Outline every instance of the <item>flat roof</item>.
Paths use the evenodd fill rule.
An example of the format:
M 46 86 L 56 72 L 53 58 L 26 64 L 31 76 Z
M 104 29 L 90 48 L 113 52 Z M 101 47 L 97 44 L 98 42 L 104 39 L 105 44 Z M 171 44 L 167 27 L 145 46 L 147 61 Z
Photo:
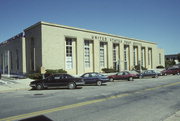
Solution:
M 138 39 L 132 38 L 121 36 L 110 34 L 107 33 L 94 31 L 85 29 L 77 28 L 63 25 L 51 23 L 42 21 L 39 22 L 25 29 L 24 31 L 26 31 L 35 27 L 39 25 L 44 25 L 56 27 L 67 29 L 69 29 L 79 31 L 86 32 L 90 33 L 103 35 L 106 36 L 114 37 L 122 39 L 132 40 L 135 41 L 148 43 L 153 44 L 157 44 L 154 42 L 152 42 Z

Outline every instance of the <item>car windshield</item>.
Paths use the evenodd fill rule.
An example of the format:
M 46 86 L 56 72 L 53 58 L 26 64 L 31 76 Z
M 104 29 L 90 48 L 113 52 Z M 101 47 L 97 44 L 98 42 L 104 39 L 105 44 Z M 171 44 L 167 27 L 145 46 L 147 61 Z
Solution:
M 49 76 L 44 79 L 49 80 L 53 79 L 54 75 L 51 75 Z
M 120 72 L 115 75 L 123 75 L 123 72 Z
M 67 78 L 74 78 L 74 76 L 68 74 L 64 74 L 64 77 Z
M 99 76 L 104 76 L 106 75 L 100 74 L 96 74 Z
M 89 74 L 84 74 L 80 77 L 90 77 Z

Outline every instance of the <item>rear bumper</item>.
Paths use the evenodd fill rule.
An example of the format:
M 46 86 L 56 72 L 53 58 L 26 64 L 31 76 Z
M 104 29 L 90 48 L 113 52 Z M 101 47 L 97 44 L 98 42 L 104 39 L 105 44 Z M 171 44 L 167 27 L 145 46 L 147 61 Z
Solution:
M 76 82 L 76 86 L 81 86 L 85 85 L 85 82 Z
M 29 84 L 30 87 L 36 87 L 36 84 Z
M 102 80 L 101 79 L 102 83 L 110 82 L 110 79 L 106 79 L 108 80 Z

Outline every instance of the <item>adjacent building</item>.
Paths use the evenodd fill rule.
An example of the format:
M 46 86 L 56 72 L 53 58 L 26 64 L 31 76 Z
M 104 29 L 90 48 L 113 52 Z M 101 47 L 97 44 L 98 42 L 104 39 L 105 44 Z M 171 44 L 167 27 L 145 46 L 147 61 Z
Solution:
M 160 65 L 164 66 L 164 50 L 157 47 L 157 43 L 147 41 L 130 38 L 99 32 L 82 29 L 66 26 L 44 22 L 39 22 L 25 29 L 23 33 L 21 33 L 10 39 L 1 43 L 0 44 L 0 68 L 3 73 L 28 73 L 41 71 L 41 69 L 62 69 L 66 70 L 69 74 L 81 74 L 87 72 L 101 72 L 103 68 L 113 68 L 117 70 L 131 70 L 138 64 L 149 69 L 154 69 Z
M 179 64 L 180 63 L 178 58 L 178 54 L 172 54 L 170 55 L 165 55 L 165 60 L 168 60 L 176 62 L 175 63 L 175 64 Z

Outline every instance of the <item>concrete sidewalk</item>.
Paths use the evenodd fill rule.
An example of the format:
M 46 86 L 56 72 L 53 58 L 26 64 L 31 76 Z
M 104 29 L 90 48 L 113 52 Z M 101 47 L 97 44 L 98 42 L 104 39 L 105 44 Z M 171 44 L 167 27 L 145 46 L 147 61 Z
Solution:
M 28 79 L 14 79 L 8 78 L 10 79 L 3 79 L 3 77 L 0 81 L 0 93 L 13 91 L 17 90 L 30 89 L 32 88 L 29 86 L 29 85 L 31 81 L 34 81 L 31 79 L 26 78 Z

